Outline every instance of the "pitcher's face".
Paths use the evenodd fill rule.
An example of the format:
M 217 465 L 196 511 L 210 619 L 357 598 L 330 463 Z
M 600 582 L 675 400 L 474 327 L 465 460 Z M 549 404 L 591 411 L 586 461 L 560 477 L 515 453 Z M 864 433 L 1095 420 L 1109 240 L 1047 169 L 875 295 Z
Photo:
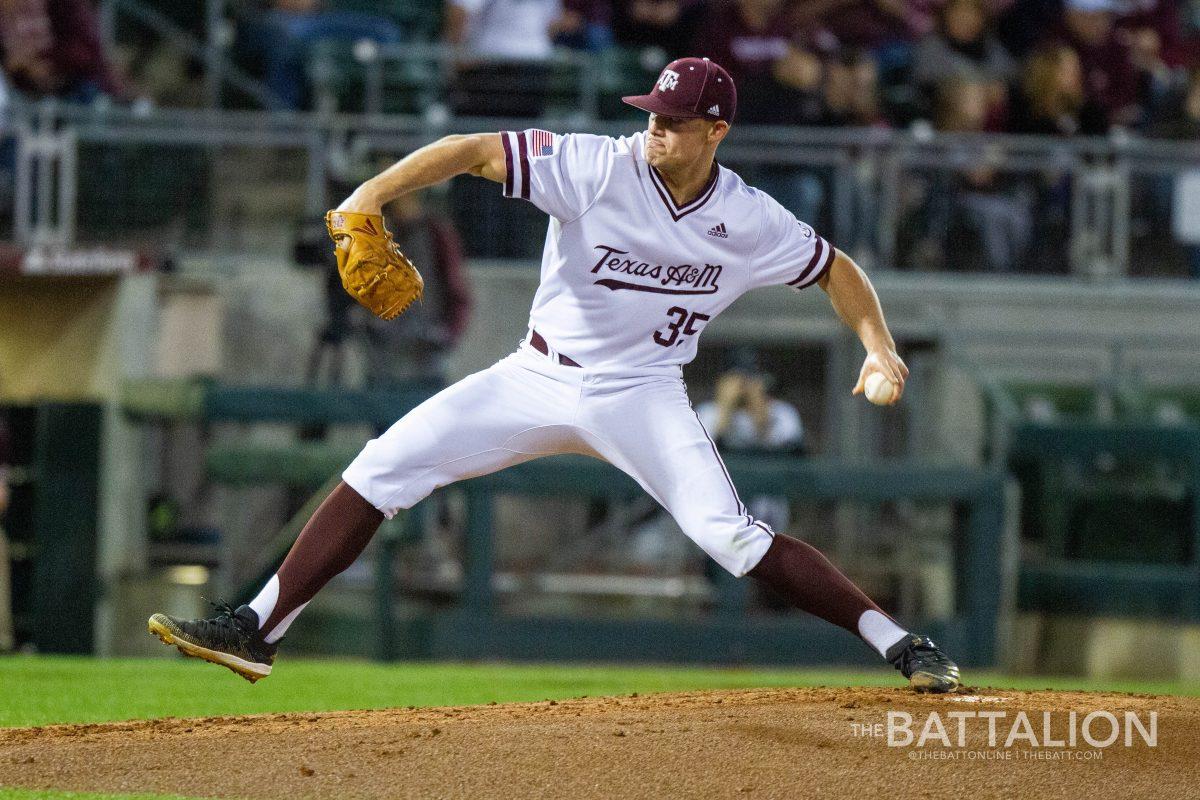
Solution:
M 647 162 L 661 171 L 692 163 L 701 158 L 722 139 L 729 124 L 720 121 L 714 122 L 699 118 L 678 118 L 651 113 L 649 117 L 647 133 L 646 156 Z

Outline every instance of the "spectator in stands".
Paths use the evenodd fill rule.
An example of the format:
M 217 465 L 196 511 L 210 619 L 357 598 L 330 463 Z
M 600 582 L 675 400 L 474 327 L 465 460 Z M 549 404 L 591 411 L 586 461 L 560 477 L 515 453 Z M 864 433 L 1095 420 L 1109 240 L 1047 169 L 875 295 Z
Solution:
M 772 396 L 769 391 L 775 379 L 761 369 L 757 355 L 752 349 L 744 348 L 733 352 L 730 368 L 718 378 L 713 400 L 701 403 L 696 412 L 719 448 L 746 451 L 764 451 L 803 454 L 803 427 L 798 409 L 786 402 Z
M 730 369 L 718 378 L 714 399 L 697 405 L 696 412 L 705 428 L 722 452 L 767 453 L 802 455 L 805 449 L 804 430 L 799 411 L 793 405 L 769 394 L 774 378 L 762 370 L 756 353 L 749 349 L 740 349 L 734 352 Z M 788 500 L 783 497 L 762 495 L 749 498 L 748 507 L 753 515 L 779 531 L 786 530 L 789 523 Z
M 1063 0 L 1014 0 L 1010 2 L 993 3 L 996 20 L 997 36 L 1008 52 L 1020 61 L 1037 46 L 1045 40 L 1047 31 L 1058 27 L 1061 16 Z
M 1082 71 L 1085 97 L 1104 111 L 1108 126 L 1130 126 L 1141 119 L 1143 99 L 1137 71 L 1129 47 L 1117 33 L 1115 26 L 1115 0 L 1066 0 L 1061 27 L 1057 35 L 1077 53 Z
M 0 4 L 0 61 L 13 89 L 37 97 L 54 96 L 73 101 L 89 102 L 100 95 L 120 96 L 122 88 L 101 42 L 98 19 L 94 5 L 87 0 L 3 0 Z
M 825 78 L 823 84 L 823 104 L 821 124 L 828 126 L 849 127 L 888 127 L 888 122 L 882 113 L 878 69 L 877 63 L 864 51 L 848 50 L 825 62 Z
M 820 95 L 822 72 L 821 60 L 801 39 L 799 30 L 789 21 L 783 0 L 735 0 L 735 2 L 711 6 L 700 23 L 698 37 L 691 48 L 694 53 L 712 59 L 726 68 L 739 85 L 738 121 L 745 124 L 813 124 L 819 121 L 821 113 Z
M 934 255 L 934 260 L 952 269 L 980 269 L 993 272 L 1011 272 L 1021 268 L 1032 234 L 1031 193 L 1023 183 L 1000 172 L 1001 153 L 978 144 L 966 144 L 946 153 L 946 169 L 937 170 L 930 183 L 926 204 L 917 217 L 924 230 L 926 253 Z M 990 88 L 984 83 L 955 80 L 942 84 L 938 89 L 936 122 L 937 130 L 953 133 L 979 133 L 985 130 L 989 112 Z
M 791 4 L 789 19 L 806 30 L 821 29 L 832 38 L 835 46 L 869 50 L 888 68 L 907 63 L 914 38 L 930 27 L 924 3 L 911 0 L 811 0 L 807 2 Z
M 284 108 L 302 108 L 308 104 L 308 61 L 316 45 L 323 41 L 368 41 L 380 44 L 393 44 L 402 41 L 401 32 L 394 21 L 384 16 L 360 12 L 326 9 L 322 0 L 271 0 L 271 7 L 260 25 L 249 28 L 245 33 L 251 41 L 251 49 L 262 50 L 267 85 Z
M 453 103 L 456 113 L 467 115 L 510 117 L 538 117 L 544 111 L 550 76 L 548 62 L 552 55 L 554 37 L 578 24 L 578 15 L 565 14 L 561 0 L 449 0 L 446 10 L 445 41 L 461 50 L 454 91 Z
M 877 228 L 878 212 L 878 193 L 875 189 L 871 172 L 860 168 L 870 160 L 863 160 L 855 169 L 847 171 L 825 168 L 805 173 L 811 177 L 803 185 L 808 204 L 798 206 L 801 218 L 814 220 L 826 227 L 834 222 L 819 215 L 829 207 L 828 199 L 833 181 L 843 181 L 839 188 L 845 198 L 838 223 L 839 246 L 847 252 L 865 254 Z M 859 127 L 886 128 L 890 125 L 883 113 L 877 63 L 867 52 L 848 50 L 825 62 L 822 117 L 820 124 L 831 127 Z
M 549 94 L 554 37 L 569 32 L 574 20 L 559 0 L 447 0 L 444 34 L 445 41 L 460 51 L 449 104 L 457 115 L 517 118 L 535 118 L 544 115 Z M 533 254 L 529 236 L 536 221 L 544 232 L 544 222 L 538 219 L 535 209 L 516 209 L 484 182 L 460 179 L 451 182 L 452 207 L 469 213 L 474 223 L 468 229 L 468 252 L 474 256 L 503 257 L 527 257 Z
M 1139 78 L 1139 90 L 1143 103 L 1145 119 L 1149 124 L 1161 116 L 1157 107 L 1160 103 L 1171 103 L 1176 90 L 1187 78 L 1187 67 L 1192 64 L 1192 59 L 1200 50 L 1200 33 L 1185 30 L 1184 15 L 1190 13 L 1192 25 L 1200 25 L 1200 4 L 1193 3 L 1190 12 L 1185 12 L 1180 7 L 1188 5 L 1177 0 L 1117 0 L 1115 13 L 1116 35 L 1128 48 Z
M 1155 73 L 1187 67 L 1190 56 L 1194 54 L 1200 43 L 1186 36 L 1181 6 L 1187 5 L 1176 0 L 1117 0 L 1115 11 L 1118 34 L 1130 48 L 1135 63 L 1141 70 Z
M 699 23 L 698 36 L 691 49 L 695 54 L 712 59 L 727 69 L 738 83 L 738 123 L 754 125 L 816 125 L 822 121 L 822 63 L 816 52 L 803 41 L 798 29 L 790 22 L 784 0 L 736 0 L 730 3 L 710 5 Z M 822 206 L 825 193 L 822 175 L 809 168 L 777 167 L 770 171 L 751 176 L 752 182 L 769 193 L 802 219 L 816 220 Z
M 987 85 L 989 90 L 990 130 L 999 129 L 1005 110 L 1009 84 L 1016 76 L 1016 64 L 992 31 L 985 0 L 948 0 L 938 15 L 935 29 L 921 38 L 914 56 L 912 79 L 929 105 L 938 84 L 950 80 L 966 81 Z
M 704 0 L 612 0 L 612 30 L 614 41 L 619 45 L 627 47 L 654 47 L 662 50 L 664 62 L 690 54 L 689 43 L 695 40 L 705 8 Z
M 1106 132 L 1108 125 L 1104 110 L 1086 96 L 1081 63 L 1075 51 L 1065 44 L 1051 42 L 1037 47 L 1025 60 L 1010 120 L 1010 129 L 1017 133 L 1066 137 L 1078 135 L 1099 135 Z M 1071 175 L 1062 169 L 1046 169 L 1036 176 L 1034 183 L 1034 228 L 1030 253 L 1037 256 L 1027 264 L 1027 271 L 1066 273 L 1069 267 L 1068 254 L 1064 243 L 1069 240 L 1071 192 Z
M 598 51 L 603 50 L 612 45 L 611 17 L 612 13 L 611 3 L 604 0 L 563 0 L 563 13 L 558 22 L 552 29 L 555 33 L 555 43 L 570 48 L 589 51 Z
M 1010 128 L 1017 133 L 1063 136 L 1103 134 L 1107 128 L 1107 119 L 1104 109 L 1088 96 L 1085 88 L 1082 63 L 1075 50 L 1062 43 L 1048 43 L 1034 50 L 1026 60 L 1022 68 L 1017 102 L 1013 104 Z

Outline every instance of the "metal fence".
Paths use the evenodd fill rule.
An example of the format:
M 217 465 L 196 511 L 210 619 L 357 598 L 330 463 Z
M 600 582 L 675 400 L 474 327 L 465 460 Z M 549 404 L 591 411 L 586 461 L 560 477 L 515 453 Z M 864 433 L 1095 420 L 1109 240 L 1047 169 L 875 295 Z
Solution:
M 1137 276 L 1200 277 L 1200 143 L 1156 141 L 1127 137 L 1084 139 L 926 133 L 869 129 L 738 128 L 721 148 L 721 161 L 773 195 L 867 265 L 887 269 L 1065 273 L 1092 280 Z M 243 246 L 264 247 L 241 229 L 250 225 L 259 236 L 274 224 L 280 248 L 296 221 L 319 215 L 342 190 L 389 161 L 448 133 L 539 127 L 623 135 L 638 130 L 638 122 L 588 121 L 577 112 L 537 119 L 435 118 L 430 116 L 200 110 L 136 110 L 108 105 L 71 106 L 49 102 L 10 105 L 0 128 L 1 167 L 13 175 L 6 201 L 14 239 L 28 246 L 154 239 L 193 254 L 213 255 Z M 540 252 L 545 222 L 535 208 L 502 201 L 494 187 L 462 177 L 439 200 L 459 224 L 472 256 L 534 258 Z

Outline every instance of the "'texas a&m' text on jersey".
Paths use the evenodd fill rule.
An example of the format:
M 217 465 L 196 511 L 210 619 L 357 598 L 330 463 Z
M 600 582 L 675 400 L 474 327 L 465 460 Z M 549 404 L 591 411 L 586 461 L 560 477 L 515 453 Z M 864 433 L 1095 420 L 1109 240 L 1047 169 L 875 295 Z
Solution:
M 530 326 L 560 351 L 588 369 L 604 372 L 661 367 L 673 373 L 696 356 L 698 335 L 707 323 L 749 289 L 778 284 L 801 290 L 815 283 L 831 266 L 835 250 L 808 225 L 800 221 L 767 194 L 747 185 L 737 174 L 718 164 L 698 197 L 683 206 L 676 205 L 661 176 L 644 159 L 645 132 L 619 138 L 582 134 L 560 135 L 535 129 L 501 133 L 507 168 L 504 196 L 528 200 L 551 217 L 542 256 L 540 283 L 530 315 Z

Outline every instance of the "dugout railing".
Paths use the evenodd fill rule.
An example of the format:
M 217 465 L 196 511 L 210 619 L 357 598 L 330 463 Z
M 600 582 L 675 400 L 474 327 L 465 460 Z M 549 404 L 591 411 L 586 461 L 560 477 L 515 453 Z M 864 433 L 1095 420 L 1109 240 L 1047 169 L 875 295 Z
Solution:
M 1062 615 L 1148 617 L 1188 621 L 1200 617 L 1200 427 L 1136 419 L 1035 421 L 1020 418 L 1022 392 L 1054 395 L 1064 409 L 1082 409 L 1096 402 L 1094 393 L 1060 387 L 994 386 L 987 390 L 1008 431 L 989 468 L 975 469 L 905 460 L 865 465 L 818 459 L 728 457 L 730 470 L 743 493 L 771 493 L 799 502 L 952 502 L 963 515 L 953 542 L 955 585 L 954 614 L 920 623 L 982 664 L 993 662 L 1014 610 Z M 621 473 L 595 460 L 562 457 L 540 460 L 461 484 L 467 508 L 461 578 L 448 593 L 453 601 L 397 616 L 398 598 L 408 589 L 394 580 L 393 565 L 404 540 L 419 536 L 421 505 L 382 531 L 375 557 L 374 622 L 344 622 L 368 641 L 377 657 L 631 658 L 767 662 L 856 658 L 855 649 L 807 618 L 747 616 L 746 584 L 716 571 L 693 613 L 644 618 L 506 613 L 497 594 L 493 509 L 497 496 L 631 499 L 641 490 Z M 421 391 L 410 396 L 216 386 L 194 389 L 184 401 L 142 384 L 129 387 L 127 413 L 147 420 L 165 413 L 218 422 L 387 422 L 421 399 Z M 272 447 L 226 443 L 210 448 L 204 459 L 210 480 L 230 488 L 279 484 L 320 489 L 283 530 L 267 539 L 268 558 L 239 591 L 244 594 L 263 580 L 355 449 L 314 443 Z M 1071 508 L 1163 508 L 1162 497 L 1168 505 L 1165 519 L 1144 518 L 1142 534 L 1134 539 L 1088 520 L 1071 522 Z M 1005 513 L 1033 515 L 1045 533 L 1020 542 L 1018 528 L 1029 526 Z M 1004 496 L 1010 469 L 1025 496 L 1020 509 Z M 1152 468 L 1131 474 L 1117 467 L 1148 458 Z M 1099 477 L 1079 474 L 1097 463 Z M 1133 393 L 1126 391 L 1122 406 L 1133 406 Z
M 1055 615 L 1129 617 L 1188 622 L 1200 621 L 1200 389 L 1181 376 L 1146 378 L 1156 365 L 1142 363 L 1146 355 L 1188 345 L 1176 334 L 1133 334 L 1099 330 L 1086 337 L 1096 361 L 1091 381 L 1032 380 L 986 373 L 952 355 L 978 384 L 988 407 L 987 464 L 1013 475 L 1021 494 L 1017 610 Z M 972 338 L 962 331 L 947 338 L 959 349 Z M 1033 344 L 1038 338 L 1031 332 L 1025 336 Z
M 870 663 L 854 639 L 806 615 L 749 615 L 748 582 L 714 571 L 704 601 L 689 613 L 665 615 L 508 613 L 496 593 L 500 582 L 494 559 L 493 507 L 497 496 L 602 498 L 626 501 L 642 494 L 640 488 L 613 467 L 591 459 L 553 456 L 462 483 L 467 508 L 462 579 L 452 592 L 452 605 L 437 604 L 397 617 L 398 600 L 405 589 L 391 577 L 395 556 L 404 536 L 405 519 L 381 535 L 375 559 L 375 629 L 358 624 L 359 631 L 378 642 L 373 654 L 381 658 L 435 658 L 596 659 L 730 663 Z M 981 470 L 902 462 L 866 466 L 807 459 L 752 459 L 730 457 L 727 466 L 743 493 L 770 492 L 796 502 L 888 503 L 905 501 L 949 503 L 960 509 L 964 519 L 954 540 L 954 611 L 950 616 L 910 621 L 976 665 L 995 665 L 1011 590 L 1013 554 L 1004 524 L 1004 476 Z M 211 478 L 230 485 L 257 485 L 264 481 L 313 479 L 341 467 L 354 453 L 329 449 L 311 450 L 298 460 L 294 449 L 217 449 L 208 456 Z M 608 575 L 612 593 L 620 594 L 621 575 Z M 274 539 L 286 549 L 291 537 Z
M 991 409 L 993 437 L 986 468 L 947 467 L 902 460 L 872 467 L 820 459 L 729 459 L 742 492 L 773 492 L 795 501 L 890 502 L 921 499 L 956 503 L 966 514 L 963 534 L 954 541 L 958 599 L 952 619 L 930 622 L 930 628 L 983 654 L 995 652 L 968 630 L 995 642 L 1013 609 L 1059 615 L 1110 615 L 1200 620 L 1200 427 L 1195 424 L 1200 395 L 1186 387 L 1174 390 L 1105 382 L 1092 386 L 1002 381 L 977 375 Z M 608 466 L 584 459 L 550 459 L 463 484 L 468 509 L 462 581 L 453 587 L 453 609 L 397 619 L 393 614 L 398 594 L 390 569 L 402 538 L 416 534 L 417 519 L 405 518 L 382 533 L 376 566 L 376 629 L 379 656 L 528 656 L 575 652 L 579 620 L 567 616 L 534 618 L 498 613 L 491 513 L 497 495 L 630 498 L 641 494 L 636 485 Z M 214 422 L 354 423 L 387 424 L 421 399 L 427 389 L 406 394 L 141 382 L 127 386 L 125 410 L 135 418 L 150 419 L 166 415 Z M 701 641 L 714 624 L 730 642 L 724 656 L 771 660 L 765 642 L 800 633 L 806 623 L 774 621 L 745 621 L 744 583 L 718 577 L 702 599 L 713 613 L 693 620 L 610 620 L 599 625 L 605 637 L 584 639 L 583 648 L 637 648 L 647 637 L 679 655 L 688 641 Z M 314 488 L 327 482 L 354 454 L 354 448 L 307 443 L 271 447 L 226 442 L 205 453 L 206 469 L 212 481 L 231 488 L 275 484 Z M 287 548 L 312 508 L 304 507 L 291 524 L 268 539 L 269 556 L 242 589 L 252 589 Z M 1015 474 L 1023 500 L 1004 526 L 1003 475 Z M 1129 514 L 1142 514 L 1138 535 L 1129 536 Z M 1163 402 L 1186 416 L 1162 420 Z M 496 634 L 491 638 L 478 628 L 482 619 Z M 1095 515 L 1102 512 L 1116 518 L 1107 524 Z M 1043 410 L 1029 418 L 1032 400 Z
M 461 581 L 452 589 L 452 603 L 419 604 L 419 611 L 397 616 L 398 599 L 405 588 L 393 580 L 393 564 L 405 537 L 412 537 L 423 503 L 381 530 L 375 556 L 374 620 L 339 619 L 335 646 L 361 650 L 363 641 L 377 641 L 371 653 L 379 658 L 564 658 L 769 663 L 870 663 L 869 654 L 850 636 L 803 614 L 749 615 L 748 582 L 713 570 L 701 601 L 686 612 L 659 615 L 509 613 L 498 600 L 493 507 L 498 496 L 601 498 L 620 501 L 642 496 L 641 488 L 617 469 L 594 459 L 554 456 L 460 483 L 466 506 Z M 950 504 L 961 514 L 952 534 L 953 611 L 947 615 L 918 621 L 921 628 L 974 665 L 994 665 L 1014 584 L 1012 538 L 1005 524 L 1005 478 L 997 471 L 904 460 L 870 465 L 790 457 L 730 457 L 727 463 L 742 494 L 769 493 L 802 503 L 866 503 L 924 502 Z M 423 393 L 363 393 L 144 381 L 126 385 L 125 414 L 144 422 L 167 419 L 203 421 L 208 424 L 263 422 L 311 423 L 388 422 L 416 403 Z M 302 442 L 280 447 L 229 443 L 211 445 L 203 457 L 210 481 L 228 487 L 286 485 L 318 490 L 287 526 L 267 539 L 263 568 L 243 574 L 244 586 L 231 587 L 239 597 L 264 581 L 354 451 L 335 445 Z M 311 630 L 330 631 L 317 614 Z
M 1094 386 L 1008 382 L 980 378 L 992 416 L 989 462 L 1015 477 L 1022 499 L 1018 521 L 1020 558 L 1015 609 L 1059 616 L 1134 617 L 1193 623 L 1200 620 L 1200 394 L 1195 387 L 1149 387 L 1113 383 Z M 1042 411 L 1030 418 L 1030 400 Z

